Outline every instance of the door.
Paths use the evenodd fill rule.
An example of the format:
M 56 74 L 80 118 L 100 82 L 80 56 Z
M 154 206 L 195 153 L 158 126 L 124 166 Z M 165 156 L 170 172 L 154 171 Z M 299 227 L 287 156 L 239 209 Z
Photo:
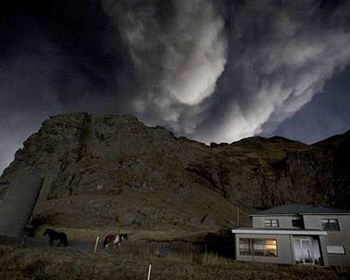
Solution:
M 313 246 L 314 244 L 319 245 L 318 244 L 317 240 L 313 240 L 312 238 L 305 237 L 299 238 L 293 238 L 294 259 L 297 264 L 307 264 L 311 265 L 316 263 L 315 259 L 316 259 L 318 264 L 319 262 L 321 257 L 318 251 L 319 251 L 318 246 Z
M 302 258 L 301 259 L 301 263 L 306 264 L 314 264 L 315 262 L 313 251 L 312 243 L 311 239 L 300 239 L 301 246 L 301 254 Z

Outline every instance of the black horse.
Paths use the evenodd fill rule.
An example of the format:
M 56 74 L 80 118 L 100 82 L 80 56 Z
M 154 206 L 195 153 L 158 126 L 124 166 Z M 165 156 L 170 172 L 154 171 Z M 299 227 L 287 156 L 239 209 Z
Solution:
M 54 240 L 59 240 L 59 243 L 58 242 L 57 247 L 61 245 L 60 244 L 63 243 L 64 246 L 67 246 L 67 236 L 66 234 L 62 232 L 58 232 L 52 229 L 49 229 L 47 228 L 44 233 L 43 235 L 44 235 L 48 234 L 50 239 L 49 242 L 50 245 L 53 246 Z

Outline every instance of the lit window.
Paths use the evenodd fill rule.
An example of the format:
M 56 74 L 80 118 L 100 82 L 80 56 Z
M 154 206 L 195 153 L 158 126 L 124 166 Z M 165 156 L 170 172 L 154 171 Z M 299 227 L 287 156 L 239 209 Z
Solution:
M 277 241 L 274 239 L 255 239 L 241 238 L 243 239 L 239 239 L 239 251 L 240 255 L 243 255 L 266 256 L 278 257 L 277 245 Z
M 275 219 L 266 219 L 265 222 L 265 227 L 279 227 L 279 220 Z
M 323 230 L 328 231 L 340 231 L 340 229 L 339 224 L 337 219 L 322 219 L 321 222 L 322 222 L 322 226 Z

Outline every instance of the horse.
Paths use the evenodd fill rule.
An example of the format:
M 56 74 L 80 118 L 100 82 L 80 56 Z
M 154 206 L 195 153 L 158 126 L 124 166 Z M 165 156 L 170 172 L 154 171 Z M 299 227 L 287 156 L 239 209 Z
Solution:
M 50 239 L 49 242 L 50 245 L 53 246 L 54 240 L 59 240 L 59 243 L 58 242 L 57 247 L 61 245 L 60 244 L 63 243 L 64 246 L 67 246 L 67 236 L 66 234 L 62 232 L 58 232 L 52 229 L 47 228 L 43 234 L 44 235 L 48 235 Z
M 108 249 L 110 244 L 114 244 L 113 245 L 114 250 L 117 246 L 120 246 L 120 242 L 121 244 L 122 240 L 126 240 L 128 237 L 128 235 L 126 234 L 120 234 L 112 235 L 114 234 L 110 234 L 105 237 L 104 242 L 103 244 L 104 248 Z

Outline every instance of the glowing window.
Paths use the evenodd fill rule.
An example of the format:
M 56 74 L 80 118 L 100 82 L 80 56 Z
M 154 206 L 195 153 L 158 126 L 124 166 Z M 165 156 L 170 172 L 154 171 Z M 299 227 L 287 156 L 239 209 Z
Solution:
M 257 239 L 241 238 L 243 239 L 239 239 L 239 251 L 240 255 L 250 255 L 259 256 L 274 257 L 278 257 L 277 242 L 275 239 Z

